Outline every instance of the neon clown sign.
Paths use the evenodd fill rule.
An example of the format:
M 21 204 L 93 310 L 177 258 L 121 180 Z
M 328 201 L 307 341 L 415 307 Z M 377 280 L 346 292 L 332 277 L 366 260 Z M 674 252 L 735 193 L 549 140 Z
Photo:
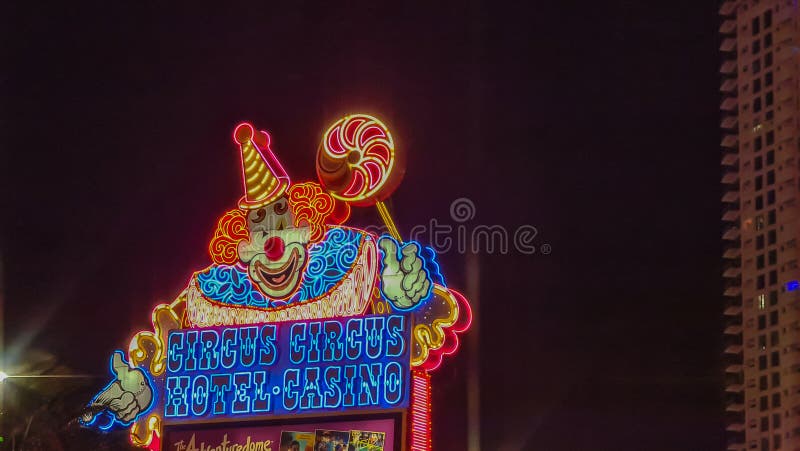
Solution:
M 361 114 L 344 117 L 326 129 L 316 159 L 318 182 L 293 183 L 272 150 L 270 135 L 242 122 L 232 133 L 241 158 L 243 197 L 219 218 L 208 247 L 211 265 L 192 274 L 185 289 L 170 303 L 156 306 L 152 313 L 152 329 L 136 333 L 126 350 L 114 351 L 110 360 L 111 382 L 90 401 L 80 419 L 84 425 L 101 429 L 128 427 L 132 443 L 154 451 L 169 449 L 170 429 L 190 422 L 202 435 L 211 433 L 206 425 L 245 420 L 271 421 L 273 426 L 259 429 L 261 436 L 274 429 L 274 423 L 299 416 L 314 425 L 334 415 L 356 415 L 351 424 L 385 424 L 385 414 L 399 415 L 398 428 L 380 437 L 394 437 L 389 449 L 430 450 L 430 373 L 439 366 L 444 356 L 457 351 L 459 334 L 469 328 L 470 312 L 466 298 L 446 285 L 433 250 L 417 242 L 404 242 L 384 202 L 397 187 L 403 174 L 403 154 L 399 152 L 387 127 L 375 117 Z M 352 207 L 374 206 L 390 232 L 380 236 L 345 225 Z M 352 429 L 354 436 L 379 436 Z

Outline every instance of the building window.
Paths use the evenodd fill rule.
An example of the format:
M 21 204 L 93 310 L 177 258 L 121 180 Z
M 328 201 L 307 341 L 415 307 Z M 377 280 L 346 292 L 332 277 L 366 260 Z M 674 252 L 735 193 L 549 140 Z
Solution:
M 773 73 L 770 71 L 766 73 L 764 79 L 765 86 L 771 86 L 773 82 Z
M 774 92 L 770 91 L 766 93 L 765 98 L 765 103 L 767 107 L 773 105 L 774 99 L 773 93 Z
M 761 411 L 767 410 L 768 408 L 768 397 L 766 396 L 761 396 L 759 402 L 759 407 Z
M 780 357 L 778 352 L 772 352 L 770 358 L 770 364 L 772 367 L 776 367 L 780 365 Z
M 753 112 L 760 112 L 762 108 L 762 104 L 760 96 L 759 98 L 754 99 L 753 104 Z
M 765 29 L 771 26 L 772 24 L 772 10 L 768 9 L 764 14 L 763 19 L 763 25 Z
M 772 249 L 768 253 L 768 260 L 767 260 L 769 265 L 775 265 L 777 262 L 777 250 Z
M 774 157 L 775 153 L 774 150 L 771 150 L 767 152 L 766 159 L 766 163 L 767 165 L 771 165 L 774 164 Z
M 755 54 L 759 52 L 761 48 L 761 43 L 759 39 L 757 39 L 753 41 L 752 46 L 752 53 Z
M 776 212 L 775 210 L 771 210 L 768 212 L 767 219 L 767 223 L 770 225 L 775 224 L 776 220 Z
M 762 215 L 758 215 L 755 219 L 755 228 L 757 231 L 761 230 L 765 227 L 764 216 Z
M 782 444 L 782 438 L 780 434 L 774 434 L 773 437 L 773 449 L 777 450 L 781 448 Z
M 766 335 L 759 335 L 758 340 L 759 350 L 764 350 L 766 349 L 767 339 Z M 763 391 L 767 388 L 767 379 L 766 375 L 761 377 L 760 386 Z
M 759 17 L 756 17 L 752 19 L 752 23 L 751 27 L 752 33 L 753 36 L 757 35 L 760 31 L 760 26 Z
M 752 70 L 753 74 L 757 74 L 760 72 L 761 68 L 761 63 L 760 59 L 757 59 L 753 61 L 752 66 Z
M 772 331 L 770 334 L 770 344 L 773 348 L 774 347 L 779 345 L 779 335 L 778 331 Z
M 780 407 L 781 405 L 781 398 L 780 393 L 776 393 L 772 395 L 772 407 L 775 408 Z
M 756 176 L 754 180 L 754 189 L 757 191 L 761 190 L 763 187 L 763 178 L 760 174 L 759 176 Z
M 755 138 L 754 143 L 754 151 L 760 151 L 763 145 L 762 138 L 763 137 L 759 136 Z
M 765 276 L 762 274 L 758 276 L 757 279 L 756 286 L 757 284 L 757 289 L 761 289 L 765 288 Z
M 770 131 L 766 133 L 766 144 L 768 145 L 772 145 L 774 142 L 774 131 Z
M 766 316 L 764 315 L 759 315 L 758 318 L 758 330 L 762 330 L 766 328 Z
M 760 195 L 755 198 L 755 208 L 756 210 L 760 210 L 763 209 L 764 205 L 763 200 L 763 196 Z
M 755 241 L 756 249 L 756 250 L 760 250 L 764 248 L 764 236 L 763 234 L 756 236 L 756 243 Z M 759 202 L 757 201 L 762 198 L 759 195 L 756 199 L 756 204 L 757 208 L 761 208 L 762 207 L 758 207 Z
M 769 427 L 769 418 L 770 417 L 766 416 L 760 418 L 760 431 L 763 432 L 768 431 Z
M 765 54 L 764 59 L 764 67 L 769 67 L 772 65 L 773 61 L 773 56 L 772 52 L 769 52 Z
M 761 451 L 768 451 L 769 449 L 769 440 L 766 438 L 762 438 L 761 441 Z
M 765 259 L 763 254 L 757 256 L 756 261 L 756 269 L 763 269 L 765 265 Z M 763 299 L 759 299 L 760 303 L 764 301 Z M 758 297 L 762 296 L 764 295 L 758 295 L 760 296 Z
M 767 235 L 768 237 L 767 241 L 768 245 L 772 245 L 776 243 L 776 237 L 777 235 L 775 230 L 770 230 Z
M 779 372 L 776 372 L 772 373 L 772 387 L 775 388 L 779 387 L 780 385 L 780 374 Z
M 773 205 L 775 202 L 775 191 L 773 190 L 771 190 L 767 192 L 767 205 Z
M 761 170 L 763 167 L 763 158 L 760 156 L 759 156 L 754 159 L 754 169 L 757 170 Z
M 775 311 L 770 312 L 770 326 L 774 326 L 778 324 L 778 312 L 777 310 Z
M 764 37 L 764 48 L 769 48 L 772 44 L 772 35 L 771 33 L 767 33 Z
M 772 418 L 773 428 L 780 428 L 781 426 L 781 415 L 779 414 L 773 414 Z
M 766 179 L 767 181 L 767 185 L 774 185 L 775 181 L 775 171 L 773 170 L 769 170 L 771 171 L 768 171 Z
M 753 91 L 752 91 L 754 94 L 760 92 L 761 88 L 761 81 L 759 78 L 755 78 L 753 82 Z
M 774 285 L 777 284 L 777 271 L 773 271 L 775 270 L 769 272 L 769 283 L 770 285 Z

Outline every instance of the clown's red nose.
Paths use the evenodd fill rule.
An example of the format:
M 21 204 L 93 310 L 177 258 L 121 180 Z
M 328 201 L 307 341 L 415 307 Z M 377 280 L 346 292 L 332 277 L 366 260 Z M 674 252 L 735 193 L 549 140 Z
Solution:
M 279 237 L 271 237 L 264 243 L 264 248 L 266 256 L 269 260 L 276 260 L 280 259 L 283 255 L 285 250 L 285 244 L 283 240 Z

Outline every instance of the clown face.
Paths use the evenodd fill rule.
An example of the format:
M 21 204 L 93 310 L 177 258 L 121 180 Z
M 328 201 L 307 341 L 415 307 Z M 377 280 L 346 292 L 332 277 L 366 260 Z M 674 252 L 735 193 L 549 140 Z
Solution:
M 285 196 L 263 207 L 249 210 L 247 215 L 249 234 L 249 239 L 239 243 L 238 250 L 240 259 L 248 268 L 249 275 L 264 294 L 273 299 L 280 300 L 287 299 L 298 289 L 303 271 L 308 260 L 307 249 L 310 233 L 308 227 L 294 227 L 294 217 Z

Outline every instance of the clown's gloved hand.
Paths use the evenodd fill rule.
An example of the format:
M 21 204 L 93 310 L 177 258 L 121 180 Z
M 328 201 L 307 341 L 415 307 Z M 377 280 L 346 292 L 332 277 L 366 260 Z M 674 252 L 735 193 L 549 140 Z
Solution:
M 400 246 L 392 237 L 384 236 L 379 239 L 378 243 L 383 255 L 383 266 L 381 274 L 381 289 L 385 297 L 399 310 L 408 310 L 414 307 L 423 300 L 429 297 L 432 286 L 432 281 L 426 268 L 425 262 L 420 255 L 420 249 L 416 243 L 410 243 Z
M 104 410 L 109 411 L 121 423 L 127 426 L 138 417 L 140 413 L 150 408 L 153 398 L 153 390 L 143 370 L 139 368 L 132 368 L 124 361 L 122 351 L 115 351 L 111 359 L 111 369 L 114 379 L 101 393 L 97 394 L 87 407 L 81 418 L 84 423 L 90 423 L 95 415 Z

